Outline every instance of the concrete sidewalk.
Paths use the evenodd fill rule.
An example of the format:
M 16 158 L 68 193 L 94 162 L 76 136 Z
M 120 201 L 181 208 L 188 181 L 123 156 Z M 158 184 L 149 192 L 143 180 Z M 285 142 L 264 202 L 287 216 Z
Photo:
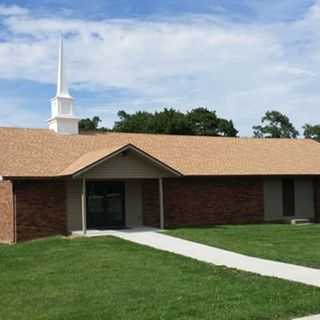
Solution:
M 258 258 L 248 256 L 186 240 L 177 238 L 163 234 L 154 229 L 143 228 L 139 229 L 117 230 L 100 231 L 88 233 L 87 236 L 97 236 L 110 235 L 136 243 L 142 245 L 188 257 L 205 262 L 237 269 L 258 274 L 265 276 L 269 276 L 314 286 L 320 287 L 320 270 L 311 268 L 284 263 Z
M 315 315 L 313 316 L 309 316 L 297 319 L 294 320 L 320 320 L 320 315 Z

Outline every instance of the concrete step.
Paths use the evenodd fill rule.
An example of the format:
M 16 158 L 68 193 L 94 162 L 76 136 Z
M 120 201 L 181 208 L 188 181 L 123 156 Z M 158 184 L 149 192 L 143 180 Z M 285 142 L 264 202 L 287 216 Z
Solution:
M 310 224 L 311 222 L 311 220 L 310 219 L 302 218 L 297 219 L 293 218 L 294 219 L 290 219 L 290 223 L 295 225 L 298 224 Z

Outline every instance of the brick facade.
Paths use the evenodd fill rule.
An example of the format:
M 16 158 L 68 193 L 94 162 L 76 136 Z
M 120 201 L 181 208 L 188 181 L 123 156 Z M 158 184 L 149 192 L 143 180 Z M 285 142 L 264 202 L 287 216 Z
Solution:
M 17 241 L 27 240 L 50 236 L 67 234 L 66 200 L 66 190 L 64 181 L 51 180 L 39 181 L 18 181 L 14 183 L 16 202 L 16 233 Z
M 143 210 L 143 225 L 147 226 L 159 228 L 160 224 L 160 214 L 159 191 L 159 187 L 157 179 L 150 179 L 146 180 L 143 180 L 142 185 Z
M 260 223 L 264 221 L 263 179 L 257 178 L 200 178 L 177 178 L 164 180 L 164 201 L 165 223 L 165 227 L 218 224 L 232 224 L 255 223 Z
M 13 195 L 13 189 L 11 181 L 1 181 L 0 184 L 0 242 L 10 243 L 15 241 L 14 236 L 14 218 Z
M 163 179 L 164 195 L 164 217 L 165 227 L 189 226 L 223 224 L 233 224 L 260 223 L 264 221 L 264 209 L 263 178 L 253 177 L 246 178 L 242 177 L 185 177 L 181 178 L 169 178 Z M 10 181 L 0 182 L 0 240 L 9 242 L 27 240 L 55 235 L 67 234 L 66 199 L 66 193 L 65 182 L 60 180 L 40 180 L 36 181 L 14 181 L 13 187 Z M 160 223 L 159 194 L 159 184 L 158 179 L 147 179 L 142 181 L 143 215 L 143 222 L 145 226 L 159 227 Z M 320 178 L 314 178 L 314 201 L 317 221 L 320 222 Z M 13 199 L 15 199 L 15 215 L 14 210 Z M 16 224 L 13 223 L 16 214 Z

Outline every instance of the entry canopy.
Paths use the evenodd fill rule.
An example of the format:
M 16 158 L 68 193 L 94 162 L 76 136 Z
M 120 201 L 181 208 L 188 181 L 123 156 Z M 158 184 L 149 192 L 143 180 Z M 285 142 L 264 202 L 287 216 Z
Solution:
M 85 154 L 63 171 L 61 175 L 63 176 L 67 176 L 71 175 L 76 177 L 93 168 L 101 163 L 110 159 L 126 151 L 131 150 L 139 154 L 143 157 L 154 163 L 156 165 L 163 168 L 163 169 L 167 170 L 177 176 L 181 176 L 182 174 L 159 160 L 153 157 L 137 147 L 132 144 L 127 144 L 122 146 L 106 149 L 99 150 Z

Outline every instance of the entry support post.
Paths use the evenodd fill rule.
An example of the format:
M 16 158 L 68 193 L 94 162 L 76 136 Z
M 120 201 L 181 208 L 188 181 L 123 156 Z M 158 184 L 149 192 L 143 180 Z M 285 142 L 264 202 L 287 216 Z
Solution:
M 84 177 L 82 180 L 82 198 L 81 196 L 82 204 L 82 230 L 84 235 L 86 235 L 87 231 L 86 211 L 86 180 Z
M 160 229 L 164 229 L 164 213 L 163 196 L 163 182 L 162 178 L 159 178 L 159 199 L 160 217 Z

